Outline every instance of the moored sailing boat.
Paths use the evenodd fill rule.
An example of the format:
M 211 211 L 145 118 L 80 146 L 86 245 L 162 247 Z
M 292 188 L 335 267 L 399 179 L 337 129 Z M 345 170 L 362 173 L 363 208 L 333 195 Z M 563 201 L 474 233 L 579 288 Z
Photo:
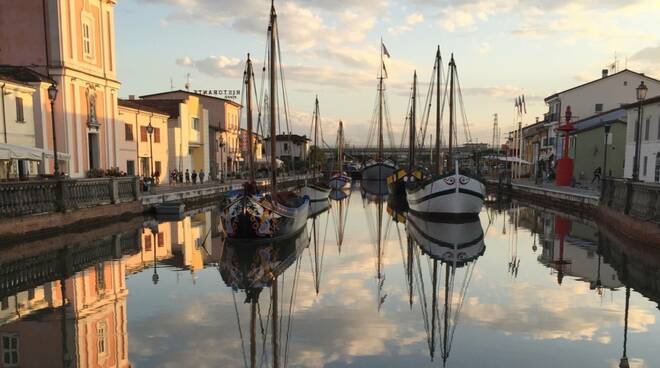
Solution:
M 222 212 L 224 228 L 228 239 L 246 239 L 244 240 L 283 238 L 295 235 L 304 228 L 309 210 L 309 198 L 298 196 L 292 192 L 278 192 L 277 183 L 277 174 L 278 168 L 276 156 L 276 146 L 275 142 L 277 121 L 276 81 L 277 75 L 276 71 L 277 57 L 279 50 L 277 19 L 274 4 L 272 4 L 268 31 L 269 41 L 268 53 L 269 59 L 269 110 L 271 143 L 270 148 L 271 174 L 269 194 L 259 193 L 254 179 L 255 173 L 252 145 L 252 95 L 253 81 L 252 64 L 248 54 L 245 77 L 247 97 L 247 136 L 250 178 L 244 185 L 243 192 L 237 197 L 232 199 Z
M 377 110 L 378 110 L 377 127 L 378 153 L 376 157 L 365 162 L 361 172 L 362 187 L 371 194 L 380 195 L 387 194 L 387 188 L 386 183 L 387 177 L 393 174 L 396 169 L 395 163 L 385 158 L 383 154 L 384 144 L 383 134 L 384 112 L 384 80 L 386 76 L 384 69 L 383 53 L 389 57 L 384 45 L 381 41 L 380 63 Z
M 309 197 L 310 202 L 327 201 L 331 188 L 325 181 L 318 177 L 319 173 L 317 163 L 312 161 L 313 171 L 313 178 L 311 181 L 307 181 L 302 189 L 302 194 Z M 318 97 L 316 97 L 313 121 L 314 137 L 314 145 L 318 151 L 319 147 L 318 142 L 318 126 L 320 118 L 319 105 Z
M 340 120 L 337 135 L 338 165 L 337 172 L 332 173 L 328 182 L 329 187 L 334 190 L 350 189 L 351 185 L 351 177 L 347 175 L 343 168 L 344 150 L 344 139 L 343 124 Z
M 448 155 L 444 174 L 441 170 L 440 159 L 436 160 L 434 175 L 419 181 L 410 182 L 406 184 L 407 201 L 410 211 L 421 215 L 437 217 L 466 218 L 476 217 L 481 210 L 485 195 L 485 185 L 476 178 L 460 171 L 458 165 L 458 161 L 454 162 L 452 154 L 455 123 L 455 104 L 457 77 L 456 65 L 452 54 L 449 66 L 450 83 L 449 90 L 449 140 Z M 436 57 L 437 86 L 436 141 L 435 149 L 439 159 L 440 155 L 440 121 L 441 117 L 440 102 L 440 85 L 441 72 L 440 68 L 441 60 L 439 47 Z

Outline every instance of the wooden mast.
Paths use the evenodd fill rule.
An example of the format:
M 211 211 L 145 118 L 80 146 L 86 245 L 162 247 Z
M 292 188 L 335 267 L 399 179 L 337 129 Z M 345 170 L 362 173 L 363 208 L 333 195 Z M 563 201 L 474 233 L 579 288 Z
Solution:
M 412 102 L 410 122 L 409 152 L 409 164 L 408 175 L 412 175 L 413 173 L 415 162 L 415 147 L 416 125 L 416 103 L 417 81 L 417 75 L 415 69 L 414 74 L 413 85 Z
M 454 84 L 455 64 L 452 52 L 451 59 L 449 65 L 450 80 L 449 103 L 449 138 L 447 166 L 448 170 L 450 173 L 453 167 L 453 157 L 452 153 L 453 149 L 454 122 Z
M 338 169 L 339 175 L 343 175 L 343 154 L 344 150 L 343 143 L 344 145 L 343 128 L 343 124 L 341 120 L 340 120 L 339 124 L 338 135 L 338 156 L 339 154 L 338 161 L 338 165 L 339 165 Z
M 380 67 L 379 86 L 378 91 L 379 89 L 378 123 L 378 154 L 377 159 L 382 161 L 383 153 L 383 135 L 382 131 L 383 119 L 383 91 L 384 85 L 383 81 L 384 79 L 383 70 L 384 66 L 383 55 L 383 43 L 381 38 L 380 59 Z
M 249 175 L 250 183 L 255 181 L 254 152 L 253 151 L 252 136 L 253 138 L 253 124 L 252 101 L 252 78 L 253 74 L 252 67 L 252 63 L 250 58 L 250 54 L 248 52 L 247 59 L 247 69 L 246 71 L 247 75 L 245 80 L 246 86 L 247 98 L 246 102 L 247 108 L 247 149 L 248 153 Z
M 314 122 L 314 143 L 315 149 L 317 153 L 319 152 L 318 137 L 318 133 L 319 111 L 319 104 L 318 97 L 317 95 L 315 99 Z M 313 177 L 316 178 L 317 176 L 317 164 L 316 162 L 312 162 L 313 168 Z M 317 155 L 318 158 L 318 153 Z
M 437 90 L 436 93 L 436 129 L 435 146 L 436 152 L 435 173 L 439 176 L 441 173 L 441 161 L 440 159 L 441 155 L 440 138 L 441 131 L 440 133 L 441 111 L 441 64 L 441 60 L 440 47 L 438 46 L 436 57 L 437 78 L 436 85 Z
M 269 67 L 270 81 L 270 115 L 271 157 L 271 197 L 275 200 L 277 192 L 277 172 L 276 149 L 277 142 L 276 133 L 276 76 L 275 72 L 276 58 L 276 14 L 273 0 L 271 3 L 270 26 L 270 63 Z

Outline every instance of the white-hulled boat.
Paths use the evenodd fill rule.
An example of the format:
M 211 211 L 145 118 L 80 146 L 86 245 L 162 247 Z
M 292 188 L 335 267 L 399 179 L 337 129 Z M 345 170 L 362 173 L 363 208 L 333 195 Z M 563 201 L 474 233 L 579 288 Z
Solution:
M 326 201 L 328 200 L 331 189 L 327 182 L 318 177 L 317 164 L 312 162 L 314 178 L 306 183 L 302 189 L 302 195 L 309 197 L 311 203 L 312 202 Z M 319 106 L 318 95 L 315 100 L 315 105 L 313 123 L 314 135 L 314 139 L 313 143 L 317 150 L 319 148 L 318 141 L 319 111 Z
M 331 189 L 336 191 L 344 189 L 350 189 L 352 181 L 351 177 L 344 172 L 343 168 L 344 148 L 343 146 L 344 142 L 343 123 L 344 122 L 340 121 L 337 135 L 338 165 L 337 171 L 331 174 L 330 179 L 328 182 L 328 185 Z
M 477 179 L 469 175 L 460 172 L 458 161 L 453 162 L 452 156 L 455 119 L 455 90 L 456 66 L 452 55 L 449 65 L 450 84 L 449 93 L 449 142 L 447 164 L 445 174 L 441 174 L 440 159 L 436 160 L 436 169 L 434 174 L 419 181 L 413 181 L 406 183 L 406 190 L 409 210 L 420 215 L 444 218 L 465 218 L 476 217 L 481 210 L 485 195 L 485 185 Z M 441 113 L 440 104 L 440 87 L 437 91 L 436 136 L 436 148 L 437 157 L 440 157 L 440 145 L 439 141 Z M 436 57 L 437 87 L 441 85 L 441 60 L 439 47 Z
M 278 192 L 277 183 L 277 173 L 276 146 L 275 142 L 277 121 L 276 78 L 277 74 L 276 69 L 277 61 L 276 57 L 279 53 L 278 33 L 276 12 L 273 3 L 271 10 L 269 28 L 269 83 L 270 135 L 272 140 L 270 156 L 271 166 L 271 173 L 270 194 L 259 193 L 255 180 L 255 171 L 252 146 L 252 89 L 254 84 L 253 79 L 252 64 L 248 54 L 245 77 L 247 97 L 247 136 L 250 179 L 244 183 L 244 189 L 236 198 L 232 198 L 221 214 L 226 235 L 229 239 L 253 241 L 260 239 L 268 241 L 284 238 L 292 237 L 304 228 L 309 210 L 309 198 L 305 196 L 298 196 L 292 192 Z

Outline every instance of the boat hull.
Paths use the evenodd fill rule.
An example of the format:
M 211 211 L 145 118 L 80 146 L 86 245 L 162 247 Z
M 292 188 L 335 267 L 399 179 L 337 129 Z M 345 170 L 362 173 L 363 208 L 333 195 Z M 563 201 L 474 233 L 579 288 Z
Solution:
M 429 254 L 432 258 L 447 262 L 454 263 L 459 267 L 476 259 L 485 253 L 484 235 L 482 226 L 478 219 L 469 222 L 453 223 L 447 223 L 431 221 L 425 219 L 413 213 L 409 213 L 407 217 L 406 227 L 407 232 L 426 254 Z
M 312 183 L 308 183 L 302 188 L 301 195 L 309 197 L 310 202 L 328 201 L 331 188 L 326 186 Z
M 342 174 L 343 175 L 336 175 L 332 177 L 331 178 L 328 182 L 328 186 L 333 190 L 335 190 L 350 189 L 351 185 L 351 181 L 352 181 L 350 177 Z
M 222 217 L 224 229 L 228 238 L 235 240 L 261 240 L 270 241 L 277 239 L 287 238 L 296 234 L 306 225 L 310 203 L 307 197 L 297 199 L 298 203 L 294 206 L 287 206 L 256 195 L 241 195 L 222 210 Z
M 453 218 L 463 218 L 467 219 L 477 217 L 483 206 L 485 195 L 485 185 L 476 179 L 464 175 L 456 174 L 440 177 L 434 177 L 406 188 L 408 206 L 410 211 L 418 214 L 429 216 Z
M 388 161 L 371 161 L 365 165 L 361 172 L 361 181 L 381 181 L 386 182 L 388 176 L 392 175 L 395 172 L 396 168 L 394 164 Z

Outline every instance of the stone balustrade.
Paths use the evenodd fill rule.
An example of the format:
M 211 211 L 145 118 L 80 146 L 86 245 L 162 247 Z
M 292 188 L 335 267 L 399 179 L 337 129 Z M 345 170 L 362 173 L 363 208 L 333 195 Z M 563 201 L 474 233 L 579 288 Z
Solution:
M 35 181 L 0 183 L 0 218 L 15 217 L 43 213 L 58 212 L 66 212 L 78 209 L 93 207 L 106 204 L 114 204 L 135 201 L 141 199 L 141 194 L 137 177 L 109 177 L 107 178 L 77 179 L 51 179 Z
M 616 178 L 605 178 L 603 183 L 600 203 L 602 205 L 641 220 L 660 223 L 660 187 L 657 183 L 635 182 L 628 180 Z

